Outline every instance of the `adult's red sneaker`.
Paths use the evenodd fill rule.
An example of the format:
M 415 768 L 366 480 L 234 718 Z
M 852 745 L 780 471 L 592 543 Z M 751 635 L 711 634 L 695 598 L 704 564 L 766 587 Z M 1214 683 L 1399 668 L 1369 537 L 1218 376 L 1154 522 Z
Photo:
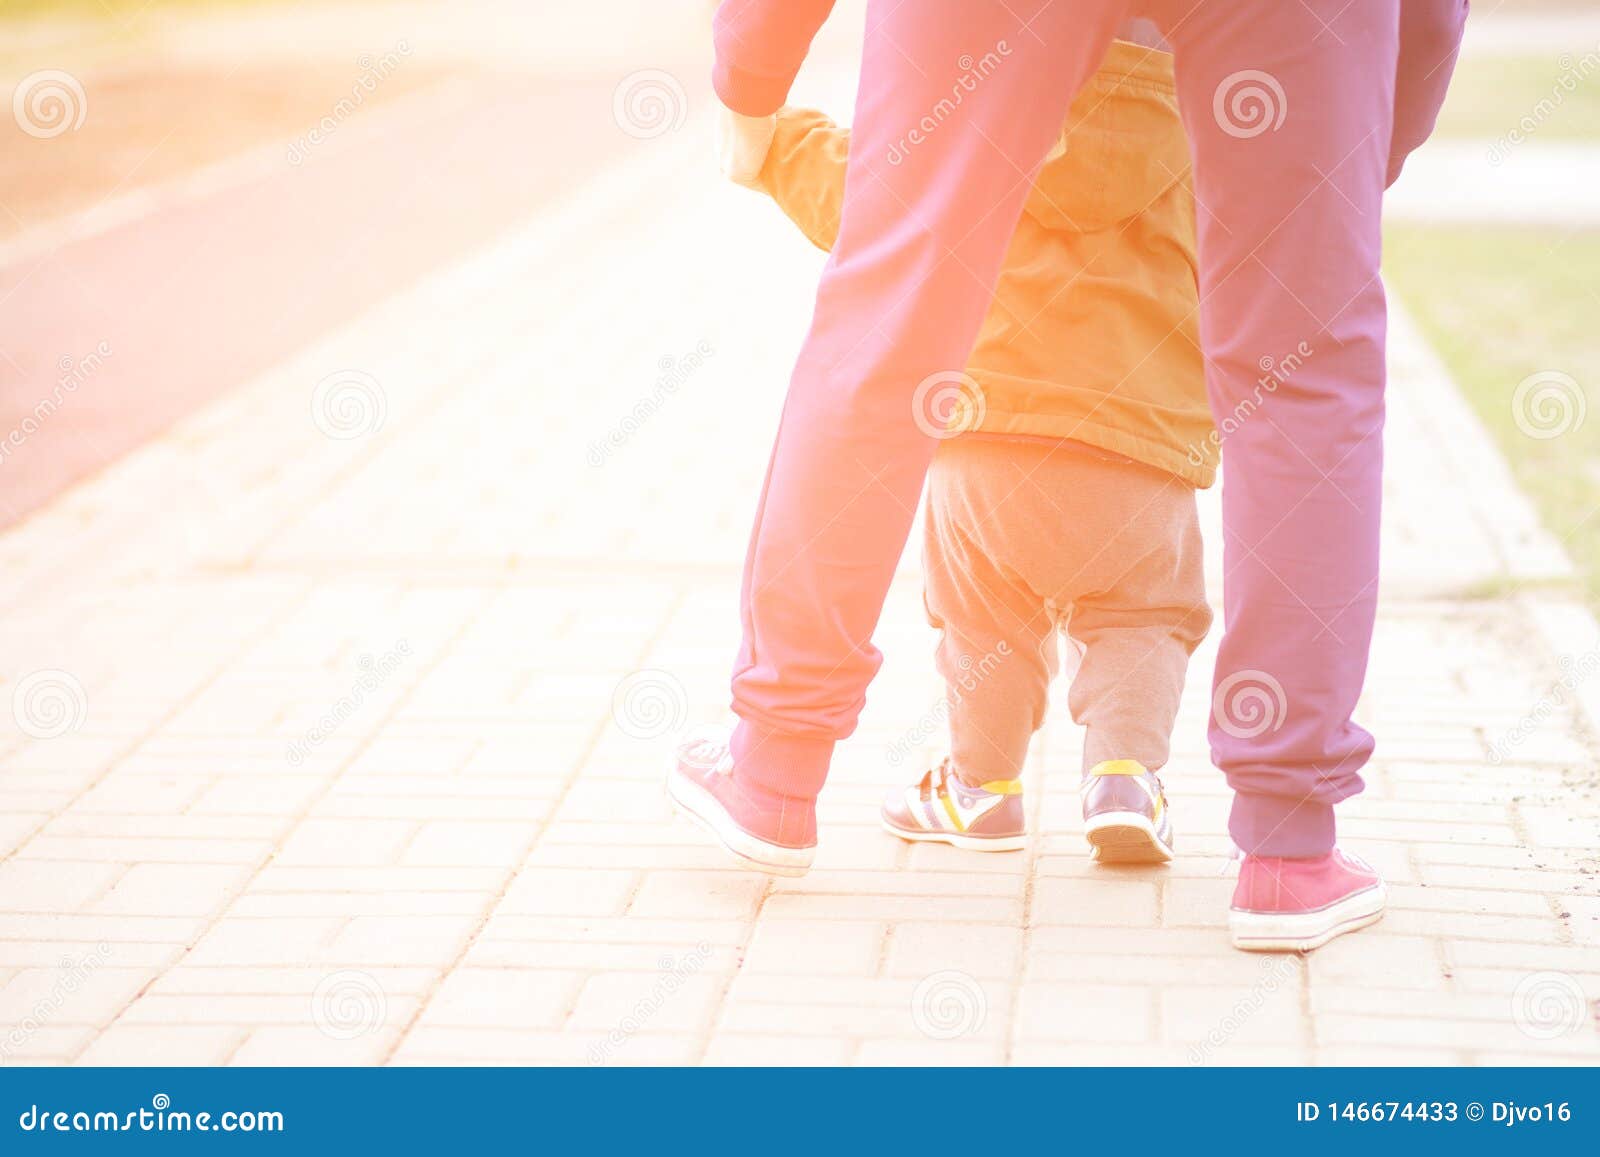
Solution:
M 785 796 L 740 779 L 725 739 L 690 738 L 678 746 L 667 775 L 667 792 L 674 806 L 711 834 L 744 866 L 773 875 L 802 876 L 809 870 L 815 856 L 816 830 L 815 800 Z
M 1249 951 L 1310 951 L 1341 935 L 1375 923 L 1383 914 L 1387 896 L 1386 885 L 1375 870 L 1355 856 L 1337 849 L 1325 856 L 1306 860 L 1245 855 L 1243 859 L 1228 921 L 1234 947 Z

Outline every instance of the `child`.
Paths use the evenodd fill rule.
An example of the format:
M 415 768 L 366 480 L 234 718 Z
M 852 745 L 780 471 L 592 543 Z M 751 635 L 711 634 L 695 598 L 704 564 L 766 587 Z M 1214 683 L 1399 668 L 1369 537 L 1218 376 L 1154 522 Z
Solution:
M 931 469 L 925 523 L 925 604 L 931 622 L 942 631 L 936 662 L 948 688 L 951 755 L 908 787 L 891 792 L 881 811 L 884 826 L 898 837 L 988 851 L 1020 849 L 1026 838 L 1020 774 L 1030 738 L 1043 722 L 1061 627 L 1082 653 L 1068 701 L 1074 718 L 1086 728 L 1082 793 L 1087 838 L 1102 861 L 1157 862 L 1172 858 L 1172 826 L 1160 781 L 1189 658 L 1212 622 L 1205 598 L 1195 490 L 1213 482 L 1218 448 L 1206 398 L 1198 336 L 1193 195 L 1186 138 L 1178 115 L 1170 54 L 1119 39 L 1076 101 L 1028 199 L 967 370 L 919 389 L 919 405 L 960 397 Z M 770 128 L 770 142 L 756 180 L 817 247 L 831 249 L 841 208 L 849 133 L 815 111 L 785 107 Z

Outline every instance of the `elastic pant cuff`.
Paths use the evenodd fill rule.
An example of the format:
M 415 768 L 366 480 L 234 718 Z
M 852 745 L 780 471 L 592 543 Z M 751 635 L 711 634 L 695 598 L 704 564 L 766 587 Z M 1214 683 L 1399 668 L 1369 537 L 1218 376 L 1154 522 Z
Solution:
M 1292 858 L 1313 858 L 1328 854 L 1335 845 L 1335 822 L 1333 806 L 1316 801 L 1242 793 L 1235 796 L 1228 827 L 1234 842 L 1245 854 Z
M 785 796 L 814 801 L 826 780 L 836 740 L 828 738 L 791 735 L 765 730 L 747 721 L 741 721 L 735 729 L 731 745 L 735 774 L 739 778 Z
M 745 116 L 760 117 L 774 113 L 784 103 L 794 78 L 766 76 L 740 69 L 722 60 L 716 60 L 713 69 L 713 88 L 722 104 L 730 110 Z

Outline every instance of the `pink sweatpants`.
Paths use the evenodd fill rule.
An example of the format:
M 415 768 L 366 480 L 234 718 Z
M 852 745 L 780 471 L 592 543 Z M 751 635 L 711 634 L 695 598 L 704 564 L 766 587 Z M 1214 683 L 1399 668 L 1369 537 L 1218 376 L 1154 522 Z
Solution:
M 1363 682 L 1375 612 L 1384 401 L 1385 300 L 1378 274 L 1382 191 L 1403 158 L 1430 130 L 1459 39 L 1465 0 L 873 0 L 869 8 L 841 231 L 819 286 L 812 324 L 792 377 L 747 556 L 743 595 L 744 640 L 733 677 L 737 773 L 787 795 L 814 796 L 824 783 L 835 742 L 851 733 L 881 657 L 870 641 L 935 447 L 918 385 L 964 366 L 1034 173 L 1078 89 L 1125 17 L 1150 15 L 1173 45 L 1182 110 L 1195 160 L 1202 324 L 1211 406 L 1224 438 L 1224 633 L 1214 680 L 1211 752 L 1237 793 L 1230 828 L 1246 852 L 1309 857 L 1333 845 L 1333 803 L 1356 792 L 1374 740 L 1350 719 Z M 729 0 L 718 14 L 718 94 L 740 112 L 763 114 L 780 103 L 830 0 Z

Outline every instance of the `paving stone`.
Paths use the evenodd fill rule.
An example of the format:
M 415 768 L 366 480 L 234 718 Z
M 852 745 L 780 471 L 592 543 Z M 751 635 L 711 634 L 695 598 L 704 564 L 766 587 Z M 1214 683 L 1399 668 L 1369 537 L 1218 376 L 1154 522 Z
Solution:
M 914 550 L 897 575 L 878 635 L 886 667 L 822 797 L 819 854 L 808 878 L 776 881 L 740 870 L 665 804 L 658 779 L 672 733 L 725 715 L 741 560 L 779 395 L 750 383 L 783 383 L 809 314 L 817 260 L 772 223 L 769 206 L 719 185 L 710 169 L 663 149 L 452 268 L 428 276 L 226 394 L 0 536 L 0 650 L 17 663 L 74 670 L 93 706 L 82 731 L 47 741 L 0 736 L 0 1060 L 118 1064 L 1266 1064 L 1592 1063 L 1592 1033 L 1539 1042 L 1517 1028 L 1516 996 L 1533 977 L 1600 999 L 1600 811 L 1592 730 L 1567 702 L 1497 765 L 1487 743 L 1516 729 L 1563 673 L 1556 647 L 1537 636 L 1527 598 L 1462 598 L 1556 564 L 1503 466 L 1402 313 L 1391 336 L 1390 430 L 1399 445 L 1386 487 L 1385 580 L 1367 693 L 1357 712 L 1380 740 L 1366 793 L 1341 806 L 1341 838 L 1380 868 L 1394 890 L 1385 921 L 1303 958 L 1237 954 L 1227 942 L 1229 792 L 1204 739 L 1218 630 L 1200 648 L 1181 705 L 1168 778 L 1180 854 L 1170 867 L 1112 869 L 1089 859 L 1075 787 L 1084 743 L 1058 687 L 1023 774 L 1032 838 L 1024 852 L 988 856 L 893 839 L 878 829 L 877 801 L 917 765 L 896 746 L 939 699 Z M 346 443 L 307 429 L 306 391 L 335 365 L 359 366 L 382 383 L 388 409 L 381 436 Z M 681 390 L 613 445 L 662 371 L 703 340 L 715 349 Z M 703 246 L 713 227 L 765 274 L 734 293 Z M 322 737 L 307 732 L 357 687 L 363 657 L 393 653 L 392 669 Z M 68 996 L 53 997 L 63 964 L 106 945 L 108 959 Z M 616 698 L 641 670 L 661 694 L 651 706 Z M 581 382 L 554 411 L 529 381 Z M 1214 490 L 1200 497 L 1209 543 L 1220 542 Z M 329 1008 L 357 1017 L 356 1032 L 324 1030 Z

